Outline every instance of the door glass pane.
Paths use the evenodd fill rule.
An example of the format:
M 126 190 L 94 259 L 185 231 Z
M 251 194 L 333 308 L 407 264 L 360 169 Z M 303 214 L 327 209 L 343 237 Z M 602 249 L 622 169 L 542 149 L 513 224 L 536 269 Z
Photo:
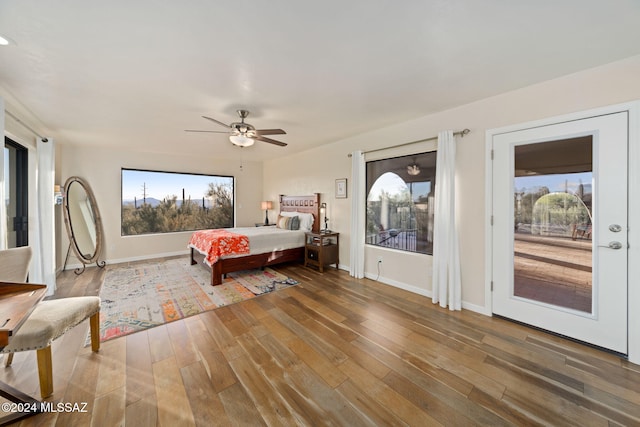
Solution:
M 28 156 L 28 150 L 5 136 L 4 155 L 4 171 L 6 219 L 6 228 L 7 232 L 5 244 L 9 248 L 24 246 L 28 245 Z
M 593 219 L 592 198 L 593 192 L 592 135 L 578 138 L 515 146 L 514 195 L 514 296 L 588 313 L 592 312 L 593 291 L 592 266 L 592 229 Z

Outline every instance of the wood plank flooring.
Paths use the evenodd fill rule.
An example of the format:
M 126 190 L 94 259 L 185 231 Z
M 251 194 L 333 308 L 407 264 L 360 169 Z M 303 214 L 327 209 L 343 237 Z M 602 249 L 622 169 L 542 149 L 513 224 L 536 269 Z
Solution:
M 300 281 L 301 285 L 103 343 L 97 355 L 84 345 L 89 323 L 76 327 L 53 344 L 54 388 L 53 402 L 87 403 L 87 413 L 44 413 L 20 422 L 19 426 L 172 426 L 252 425 L 422 426 L 510 425 L 599 426 L 640 425 L 640 367 L 610 354 L 507 321 L 466 311 L 451 312 L 432 304 L 427 298 L 365 279 L 353 280 L 346 272 L 329 269 L 322 273 L 293 264 L 278 270 Z M 35 397 L 39 396 L 35 352 L 16 353 L 12 368 L 0 367 L 0 379 Z M 66 271 L 58 277 L 59 297 L 97 294 L 105 272 L 93 267 L 80 276 Z

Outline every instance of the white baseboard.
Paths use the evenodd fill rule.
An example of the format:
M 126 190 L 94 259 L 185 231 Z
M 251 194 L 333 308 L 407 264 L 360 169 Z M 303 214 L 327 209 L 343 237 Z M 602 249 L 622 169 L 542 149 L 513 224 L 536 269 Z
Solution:
M 383 277 L 378 277 L 375 275 L 365 273 L 365 277 L 372 280 L 377 281 L 381 283 L 399 288 L 414 293 L 430 298 L 432 297 L 432 292 L 418 287 Z M 462 308 L 471 311 L 479 313 L 484 315 L 491 316 L 491 312 L 484 307 L 474 304 L 462 301 Z
M 473 304 L 463 301 L 462 302 L 462 308 L 465 309 L 484 315 L 491 317 L 492 315 L 491 311 L 485 307 L 476 305 L 477 304 Z
M 108 265 L 117 264 L 140 261 L 161 258 L 165 257 L 182 256 L 188 256 L 191 251 L 187 250 L 185 251 L 181 251 L 164 253 L 142 256 L 125 258 L 113 259 L 108 259 L 103 261 Z M 72 270 L 78 268 L 82 268 L 82 264 L 67 264 L 65 270 Z M 96 267 L 95 263 L 85 266 L 88 268 Z M 62 269 L 60 268 L 57 273 L 62 272 Z
M 365 273 L 365 277 L 372 280 L 388 285 L 398 288 L 430 298 L 432 297 L 431 291 L 416 287 L 417 286 L 410 285 L 380 276 L 375 275 L 367 273 Z
M 379 277 L 372 274 L 365 273 L 366 278 L 391 286 L 405 290 L 428 298 L 432 298 L 432 292 L 418 287 L 383 277 Z M 135 257 L 105 260 L 106 264 L 117 264 L 166 257 L 189 255 L 189 250 L 182 251 L 166 253 Z M 484 307 L 474 304 L 462 301 L 462 308 L 488 316 L 492 315 L 490 311 Z M 82 264 L 68 264 L 66 269 L 71 270 L 77 268 L 82 268 Z M 338 264 L 339 270 L 349 271 L 349 266 Z M 92 265 L 87 265 L 87 268 L 95 267 L 95 263 Z M 62 272 L 61 268 L 58 272 Z

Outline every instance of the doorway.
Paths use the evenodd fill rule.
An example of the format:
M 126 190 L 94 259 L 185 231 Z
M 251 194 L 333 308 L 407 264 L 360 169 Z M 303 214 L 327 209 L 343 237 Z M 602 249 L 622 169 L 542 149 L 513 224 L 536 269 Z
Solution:
M 492 312 L 499 315 L 623 354 L 628 353 L 628 140 L 629 112 L 613 113 L 493 134 L 491 138 L 492 160 L 492 285 Z
M 5 160 L 4 171 L 5 189 L 7 213 L 7 248 L 26 246 L 29 244 L 28 235 L 28 149 L 9 138 L 5 136 L 4 155 Z

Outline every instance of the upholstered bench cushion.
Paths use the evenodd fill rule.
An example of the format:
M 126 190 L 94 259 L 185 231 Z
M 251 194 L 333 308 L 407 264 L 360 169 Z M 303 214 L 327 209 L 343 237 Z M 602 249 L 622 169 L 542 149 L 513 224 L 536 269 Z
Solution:
M 100 298 L 96 296 L 88 296 L 86 297 L 74 297 L 43 301 L 38 304 L 15 336 L 10 338 L 10 344 L 3 349 L 3 353 L 47 348 L 52 341 L 61 336 L 68 330 L 100 311 Z

